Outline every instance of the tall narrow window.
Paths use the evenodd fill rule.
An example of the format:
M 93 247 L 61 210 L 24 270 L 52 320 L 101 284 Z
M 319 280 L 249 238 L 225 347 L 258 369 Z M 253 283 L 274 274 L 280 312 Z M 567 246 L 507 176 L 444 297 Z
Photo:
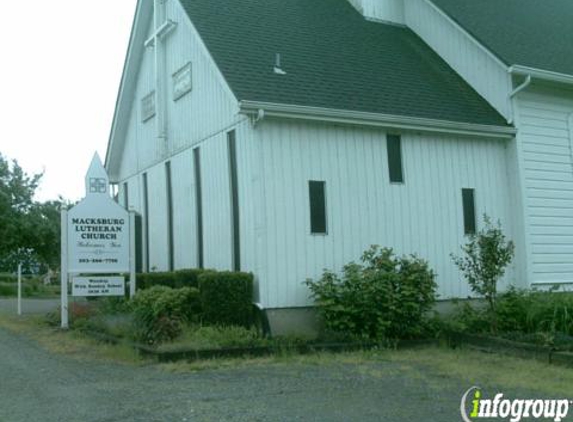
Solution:
M 467 234 L 475 234 L 476 230 L 475 206 L 474 189 L 464 188 L 462 191 L 463 213 L 464 221 L 464 232 L 467 236 Z
M 129 187 L 127 182 L 126 181 L 123 185 L 123 203 L 126 210 L 129 210 Z
M 173 208 L 172 185 L 172 177 L 171 166 L 170 162 L 166 162 L 165 165 L 166 179 L 167 201 L 167 208 L 168 250 L 168 267 L 169 271 L 174 271 L 174 244 L 173 221 Z
M 149 272 L 150 268 L 149 241 L 149 213 L 148 190 L 148 186 L 147 173 L 143 173 L 142 177 L 143 191 L 144 225 L 143 230 L 144 228 L 145 246 L 144 244 L 145 258 L 145 271 Z
M 203 222 L 202 199 L 201 174 L 200 148 L 195 148 L 193 152 L 194 154 L 194 164 L 195 186 L 196 212 L 197 240 L 197 260 L 199 269 L 204 267 L 203 246 Z
M 327 234 L 326 209 L 325 181 L 309 181 L 310 216 L 311 230 L 311 234 Z
M 402 162 L 401 143 L 401 139 L 400 135 L 387 135 L 387 145 L 388 163 L 390 182 L 397 183 L 404 183 Z
M 228 143 L 229 159 L 230 177 L 232 221 L 232 240 L 233 262 L 233 271 L 240 271 L 240 230 L 239 207 L 238 184 L 237 168 L 236 149 L 236 135 L 234 130 L 229 132 L 228 133 Z

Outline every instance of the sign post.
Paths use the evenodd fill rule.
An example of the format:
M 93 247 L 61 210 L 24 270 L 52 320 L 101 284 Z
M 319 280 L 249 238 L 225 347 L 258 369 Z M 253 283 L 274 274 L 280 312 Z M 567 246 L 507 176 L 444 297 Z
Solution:
M 61 215 L 61 287 L 61 329 L 68 329 L 69 325 L 68 324 L 68 258 L 67 235 L 67 230 L 68 210 L 62 210 Z
M 18 277 L 17 282 L 18 280 L 18 293 L 17 306 L 18 310 L 17 311 L 19 316 L 22 315 L 22 265 L 20 262 L 18 265 L 18 271 L 17 275 Z
M 136 288 L 136 262 L 135 251 L 136 247 L 135 234 L 135 212 L 132 210 L 130 210 L 129 215 L 130 241 L 130 249 L 132 252 L 130 255 L 130 299 L 135 296 Z
M 72 281 L 72 296 L 125 296 L 125 277 L 114 274 L 130 273 L 130 298 L 135 294 L 135 234 L 131 215 L 109 196 L 109 179 L 98 155 L 95 154 L 86 176 L 86 195 L 82 201 L 68 211 L 62 211 L 62 328 L 68 328 L 68 281 L 70 273 L 75 275 Z

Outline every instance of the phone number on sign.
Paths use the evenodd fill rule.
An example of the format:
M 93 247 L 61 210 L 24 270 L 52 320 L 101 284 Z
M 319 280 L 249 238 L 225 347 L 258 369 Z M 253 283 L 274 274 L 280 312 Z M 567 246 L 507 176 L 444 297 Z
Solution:
M 98 258 L 87 259 L 81 258 L 83 259 L 79 259 L 79 263 L 92 263 L 107 264 L 118 263 L 118 260 L 113 258 L 98 259 Z

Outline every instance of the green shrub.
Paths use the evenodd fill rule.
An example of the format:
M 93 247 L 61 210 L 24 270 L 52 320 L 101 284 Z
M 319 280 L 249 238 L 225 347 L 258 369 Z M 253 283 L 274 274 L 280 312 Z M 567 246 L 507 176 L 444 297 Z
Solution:
M 171 272 L 161 272 L 141 273 L 137 275 L 137 285 L 138 289 L 145 289 L 159 285 L 173 288 L 192 287 L 198 288 L 198 277 L 206 270 L 200 269 L 184 269 Z
M 532 292 L 527 296 L 528 302 L 523 306 L 527 306 L 527 317 L 526 332 L 535 332 L 560 333 L 568 335 L 573 335 L 573 294 L 561 292 Z
M 17 285 L 12 283 L 0 283 L 0 297 L 3 296 L 9 296 L 7 297 L 13 296 L 17 296 Z
M 18 290 L 17 283 L 0 283 L 0 296 L 12 297 L 16 297 Z M 38 289 L 37 285 L 25 283 L 23 281 L 22 286 L 22 297 L 29 297 L 34 296 L 34 294 Z
M 497 298 L 494 317 L 489 309 L 477 309 L 467 303 L 458 308 L 453 318 L 459 324 L 462 331 L 477 333 L 490 331 L 492 324 L 492 318 L 495 317 L 498 333 L 517 333 L 534 335 L 542 333 L 549 334 L 553 337 L 558 334 L 569 336 L 573 336 L 573 293 L 546 292 L 519 290 L 512 287 L 508 291 L 501 294 Z
M 199 283 L 198 279 L 201 274 L 206 271 L 202 269 L 183 269 L 175 271 L 175 276 L 177 287 L 192 287 L 197 288 L 199 287 Z
M 426 262 L 414 256 L 395 257 L 392 249 L 373 246 L 362 255 L 363 265 L 351 263 L 344 267 L 341 276 L 326 270 L 319 281 L 306 281 L 327 329 L 372 340 L 381 340 L 385 338 L 407 338 L 419 335 L 423 332 L 425 314 L 430 310 L 435 301 L 436 295 L 435 275 Z
M 176 284 L 176 278 L 174 272 L 153 272 L 151 273 L 142 273 L 137 275 L 136 284 L 138 290 L 143 289 L 148 289 L 155 286 L 164 286 L 174 288 Z
M 206 271 L 199 276 L 199 288 L 204 321 L 211 324 L 228 325 L 234 325 L 247 327 L 251 324 L 252 316 L 253 275 L 249 273 L 235 272 L 226 272 Z
M 135 336 L 137 340 L 150 344 L 154 344 L 172 340 L 182 333 L 182 325 L 200 313 L 199 304 L 199 294 L 197 289 L 188 287 L 179 289 L 172 289 L 166 286 L 155 286 L 145 290 L 139 291 L 133 300 L 132 306 L 135 326 Z
M 17 276 L 13 274 L 5 273 L 0 273 L 0 283 L 16 283 L 17 281 Z

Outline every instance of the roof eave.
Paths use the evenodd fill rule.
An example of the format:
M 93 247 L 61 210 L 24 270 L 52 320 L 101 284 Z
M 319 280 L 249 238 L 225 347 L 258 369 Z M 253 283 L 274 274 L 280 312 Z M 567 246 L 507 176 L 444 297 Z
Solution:
M 573 84 L 573 75 L 556 72 L 535 68 L 519 65 L 512 65 L 508 70 L 509 73 L 513 75 L 530 76 L 533 78 L 539 79 L 547 81 L 568 84 Z
M 481 136 L 491 138 L 497 138 L 510 139 L 514 138 L 517 132 L 514 127 L 507 126 L 487 125 L 407 116 L 325 108 L 244 100 L 239 102 L 240 112 L 247 115 L 262 116 L 260 110 L 264 111 L 264 116 L 297 119 L 370 126 L 376 126 L 396 129 L 446 133 L 462 135 Z

